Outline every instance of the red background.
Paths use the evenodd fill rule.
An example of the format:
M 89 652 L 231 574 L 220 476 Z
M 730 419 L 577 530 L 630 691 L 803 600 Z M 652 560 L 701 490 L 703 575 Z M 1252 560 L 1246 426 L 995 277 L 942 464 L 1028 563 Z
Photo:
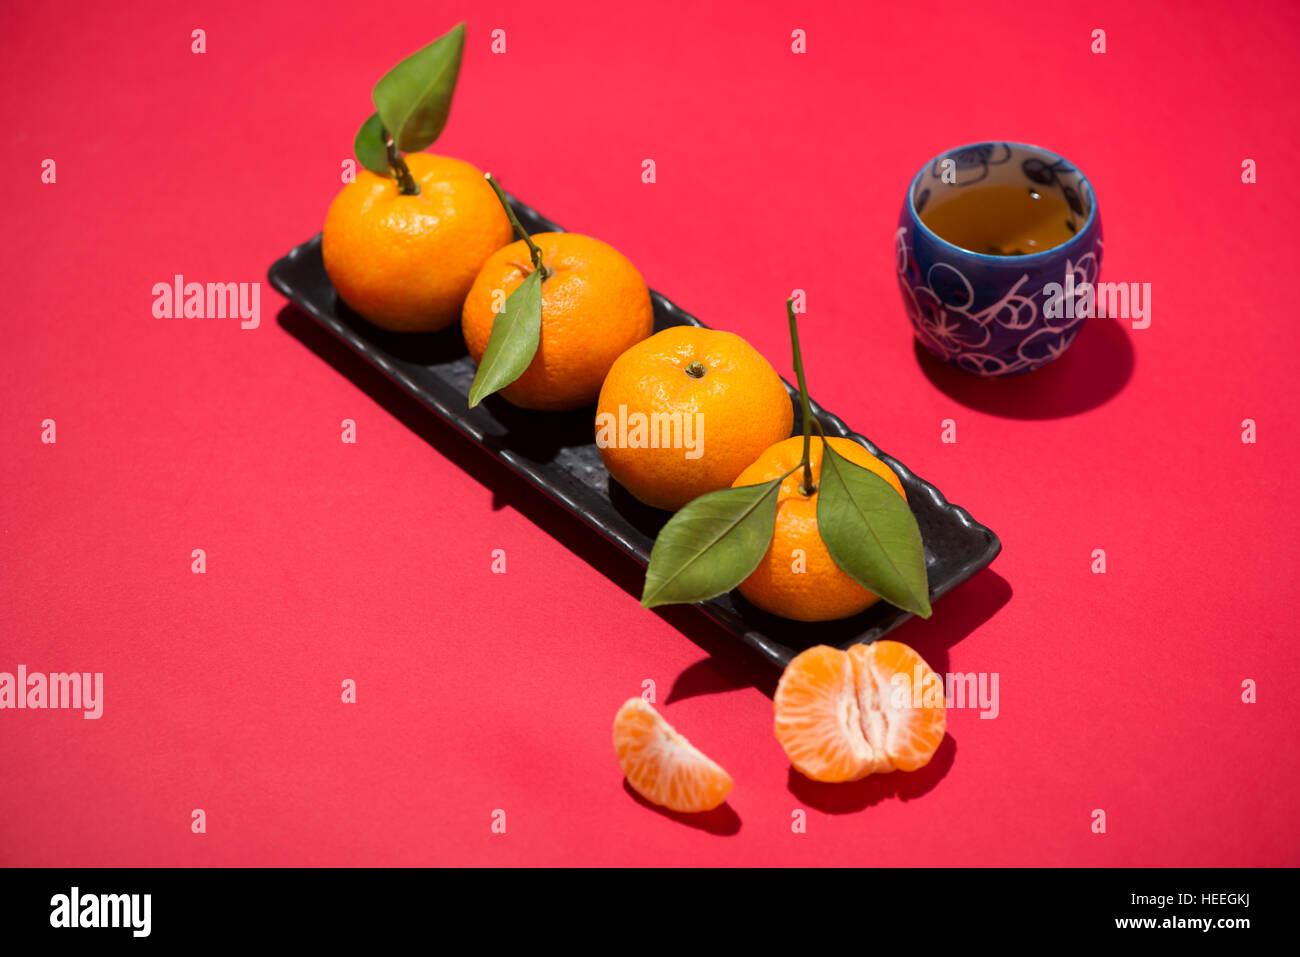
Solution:
M 1297 463 L 1290 296 L 1295 284 L 1298 11 L 1286 4 L 739 4 L 702 10 L 695 4 L 384 3 L 4 4 L 0 269 L 6 300 L 0 382 L 0 671 L 104 671 L 105 714 L 96 722 L 69 711 L 0 711 L 0 864 L 1300 864 L 1294 743 L 1296 512 L 1284 480 Z M 354 361 L 264 283 L 267 265 L 318 230 L 376 79 L 394 62 L 468 15 L 468 43 L 452 120 L 436 150 L 471 160 L 551 218 L 617 245 L 659 289 L 712 325 L 740 332 L 791 374 L 782 302 L 794 287 L 808 290 L 804 350 L 814 395 L 1000 533 L 1005 551 L 987 570 L 896 633 L 942 671 L 999 673 L 1000 716 L 953 710 L 949 738 L 929 769 L 841 786 L 813 785 L 792 773 L 770 730 L 775 671 L 692 609 L 641 610 L 639 571 L 587 529 Z M 981 382 L 918 359 L 895 287 L 891 239 L 906 183 L 936 151 L 989 137 L 1040 143 L 1079 164 L 1097 189 L 1107 237 L 1103 279 L 1152 283 L 1152 327 L 1096 319 L 1057 365 L 1018 381 Z M 609 739 L 614 711 L 652 678 L 662 713 L 736 778 L 728 808 L 700 823 L 645 807 L 624 788 Z M 263 281 L 261 328 L 242 332 L 237 320 L 155 319 L 151 287 L 179 273 L 191 281 Z M 339 703 L 342 679 L 358 681 L 358 704 Z M 191 549 L 207 549 L 207 575 L 190 573 Z M 341 419 L 357 420 L 358 444 L 340 443 Z M 489 573 L 493 548 L 507 550 L 508 574 Z M 191 29 L 207 30 L 207 54 L 190 53 Z M 790 53 L 792 29 L 807 30 L 807 55 Z M 1242 159 L 1258 161 L 1258 184 L 1241 183 Z M 207 834 L 190 833 L 191 809 L 207 811 Z M 1092 549 L 1106 549 L 1108 573 L 1091 574 Z M 57 445 L 39 441 L 44 418 L 57 420 Z M 1090 53 L 1092 29 L 1106 29 L 1108 52 Z M 509 52 L 491 55 L 489 31 L 500 27 Z M 45 157 L 57 160 L 57 184 L 39 181 Z M 1246 417 L 1258 420 L 1258 444 L 1240 441 Z M 658 183 L 641 183 L 642 159 L 656 160 Z M 945 418 L 957 421 L 957 444 L 939 442 Z M 808 811 L 807 834 L 791 833 L 794 809 Z M 1246 678 L 1258 682 L 1258 704 L 1241 703 Z M 1106 810 L 1107 834 L 1091 832 L 1092 810 Z M 507 811 L 507 833 L 490 833 L 496 808 Z

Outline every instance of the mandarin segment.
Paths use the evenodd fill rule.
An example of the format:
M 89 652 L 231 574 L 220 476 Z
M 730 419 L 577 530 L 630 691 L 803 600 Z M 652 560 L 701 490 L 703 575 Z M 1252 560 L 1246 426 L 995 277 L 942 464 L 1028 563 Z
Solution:
M 912 771 L 926 765 L 938 748 L 946 732 L 945 689 L 939 677 L 916 651 L 907 645 L 896 641 L 880 640 L 868 645 L 855 645 L 848 651 L 860 689 L 869 687 L 879 710 L 881 729 L 876 740 L 881 740 L 886 757 L 895 770 Z
M 872 764 L 874 755 L 861 729 L 861 718 L 851 661 L 843 651 L 826 646 L 816 646 L 802 653 L 793 660 L 782 675 L 774 700 L 776 737 L 797 769 L 812 779 L 827 782 L 851 781 L 861 777 Z
M 868 645 L 855 645 L 847 652 L 827 646 L 814 646 L 795 657 L 783 672 L 774 700 L 774 732 L 794 767 L 811 780 L 832 783 L 857 780 L 874 773 L 917 770 L 928 763 L 941 744 L 947 727 L 942 683 L 916 651 L 899 642 L 881 640 Z
M 794 620 L 816 622 L 839 619 L 860 613 L 880 599 L 837 565 L 817 530 L 817 491 L 808 496 L 802 493 L 803 470 L 798 468 L 783 480 L 779 494 L 774 534 L 766 554 L 754 572 L 738 586 L 744 598 L 764 611 Z M 733 487 L 758 484 L 778 478 L 802 462 L 803 438 L 796 436 L 772 445 L 734 480 Z M 906 500 L 902 484 L 890 468 L 855 441 L 834 436 L 827 440 L 842 457 L 881 476 Z M 814 483 L 819 482 L 823 451 L 821 438 L 813 437 L 810 444 L 810 461 Z
M 527 369 L 499 393 L 510 402 L 524 408 L 552 411 L 576 409 L 594 402 L 613 363 L 624 351 L 653 333 L 653 311 L 647 286 L 635 266 L 614 248 L 597 239 L 574 233 L 539 233 L 531 236 L 549 273 L 542 283 L 541 330 L 537 350 Z M 476 365 L 483 361 L 498 309 L 533 269 L 528 245 L 520 240 L 497 250 L 482 266 L 463 303 L 462 328 L 467 348 Z
M 693 746 L 640 697 L 627 700 L 616 715 L 613 728 L 613 742 L 620 766 L 630 785 L 646 800 L 675 811 L 690 813 L 708 811 L 722 805 L 734 785 L 728 773 Z
M 597 407 L 597 443 L 606 468 L 614 479 L 645 505 L 675 511 L 702 494 L 726 488 L 766 447 L 789 436 L 793 422 L 793 405 L 783 383 L 768 361 L 743 338 L 731 332 L 679 325 L 659 332 L 623 353 L 612 366 L 601 389 Z M 632 427 L 638 421 L 651 424 L 645 444 L 637 441 Z M 681 441 L 662 438 L 666 430 Z M 697 448 L 687 448 L 688 437 Z M 667 425 L 655 430 L 653 422 Z
M 330 206 L 322 232 L 322 254 L 325 270 L 343 302 L 367 320 L 389 331 L 412 333 L 434 332 L 456 323 L 467 294 L 487 257 L 510 241 L 511 226 L 494 193 L 479 170 L 462 160 L 425 153 L 410 153 L 404 158 L 421 191 L 418 195 L 401 195 L 397 181 L 362 168 L 353 182 L 343 187 Z

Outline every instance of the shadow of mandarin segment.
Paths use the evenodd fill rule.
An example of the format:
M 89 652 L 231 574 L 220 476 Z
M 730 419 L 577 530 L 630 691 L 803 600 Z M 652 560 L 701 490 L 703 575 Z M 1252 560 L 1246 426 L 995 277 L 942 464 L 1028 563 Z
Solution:
M 906 801 L 918 798 L 932 790 L 949 771 L 955 761 L 956 745 L 951 735 L 947 733 L 931 760 L 925 767 L 912 772 L 896 771 L 885 774 L 874 774 L 856 782 L 824 783 L 811 780 L 792 767 L 788 771 L 788 789 L 804 805 L 829 814 L 852 814 L 891 799 Z M 774 739 L 773 746 L 780 750 L 780 746 Z
M 732 836 L 739 833 L 742 821 L 727 801 L 712 811 L 693 813 L 678 812 L 655 804 L 647 800 L 633 789 L 625 777 L 623 783 L 624 791 L 635 801 L 643 807 L 673 821 L 719 836 Z

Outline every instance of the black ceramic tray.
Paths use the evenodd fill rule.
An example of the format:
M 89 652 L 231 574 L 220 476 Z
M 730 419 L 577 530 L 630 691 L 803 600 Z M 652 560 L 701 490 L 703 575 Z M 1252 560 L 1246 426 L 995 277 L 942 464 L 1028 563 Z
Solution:
M 643 566 L 647 565 L 655 536 L 669 514 L 641 505 L 608 476 L 594 442 L 594 412 L 592 408 L 565 413 L 538 413 L 515 408 L 498 396 L 491 396 L 474 409 L 468 409 L 467 396 L 475 371 L 457 326 L 430 336 L 411 337 L 386 333 L 357 316 L 338 297 L 323 269 L 320 234 L 271 265 L 268 279 L 277 290 L 432 411 L 612 541 Z M 853 432 L 838 418 L 812 402 L 811 410 L 828 436 L 842 436 L 859 442 L 894 468 L 906 490 L 924 541 L 932 603 L 991 562 L 1002 546 L 996 535 L 862 435 Z M 784 666 L 800 650 L 820 643 L 843 647 L 880 638 L 911 616 L 883 601 L 853 618 L 814 624 L 790 621 L 760 611 L 735 591 L 698 606 L 776 665 Z M 652 289 L 656 331 L 676 325 L 704 325 Z M 521 223 L 530 233 L 563 231 L 560 227 L 518 201 L 510 199 Z M 796 432 L 802 430 L 797 391 L 787 383 L 794 405 Z M 934 605 L 934 615 L 943 615 L 942 605 Z

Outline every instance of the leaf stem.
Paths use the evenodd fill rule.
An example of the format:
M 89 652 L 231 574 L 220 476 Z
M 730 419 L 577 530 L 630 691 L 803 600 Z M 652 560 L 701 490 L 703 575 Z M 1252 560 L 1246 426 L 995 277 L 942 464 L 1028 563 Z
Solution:
M 385 130 L 382 134 L 385 144 L 388 164 L 392 169 L 399 184 L 399 188 L 402 195 L 420 195 L 420 186 L 414 179 L 404 159 L 398 151 L 393 140 Z
M 811 495 L 817 490 L 813 480 L 810 459 L 811 418 L 808 393 L 802 359 L 793 299 L 787 299 L 787 306 L 794 366 L 800 395 L 801 415 L 803 430 L 803 452 L 802 463 L 804 475 L 800 491 L 806 496 Z
M 550 277 L 552 271 L 542 263 L 542 252 L 535 244 L 530 236 L 520 223 L 505 196 L 504 192 L 490 173 L 486 173 L 485 178 L 494 191 L 506 214 L 515 232 L 527 244 L 534 269 L 540 271 L 543 280 Z

